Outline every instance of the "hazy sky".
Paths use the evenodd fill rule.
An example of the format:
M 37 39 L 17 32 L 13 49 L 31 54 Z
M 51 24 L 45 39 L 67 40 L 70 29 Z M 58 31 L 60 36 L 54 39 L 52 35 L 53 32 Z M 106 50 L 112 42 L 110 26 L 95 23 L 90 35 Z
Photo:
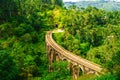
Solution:
M 67 2 L 71 1 L 72 2 L 76 2 L 80 0 L 63 0 L 63 2 Z
M 65 2 L 69 2 L 69 1 L 73 2 L 82 1 L 97 1 L 95 0 L 62 0 Z M 114 0 L 119 2 L 120 2 L 120 0 Z M 112 0 L 110 0 L 110 1 L 111 1 Z

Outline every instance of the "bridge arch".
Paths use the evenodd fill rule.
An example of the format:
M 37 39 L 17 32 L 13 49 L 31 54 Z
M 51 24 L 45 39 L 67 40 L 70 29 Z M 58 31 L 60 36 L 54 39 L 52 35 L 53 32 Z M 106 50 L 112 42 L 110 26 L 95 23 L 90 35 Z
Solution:
M 84 74 L 84 66 L 80 65 L 78 65 L 80 69 L 79 73 L 80 71 L 80 75 Z
M 55 55 L 55 61 L 60 61 L 61 59 L 60 55 L 56 50 Z
M 73 65 L 71 69 L 71 75 L 74 75 L 72 77 L 74 78 L 72 79 L 76 79 L 80 76 L 83 75 L 83 71 L 81 67 L 78 66 L 80 65 Z

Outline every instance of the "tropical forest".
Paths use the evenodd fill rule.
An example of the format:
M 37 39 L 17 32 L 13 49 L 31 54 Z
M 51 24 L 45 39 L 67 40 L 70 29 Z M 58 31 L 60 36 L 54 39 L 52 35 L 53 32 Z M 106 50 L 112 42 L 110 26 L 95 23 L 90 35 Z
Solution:
M 52 36 L 54 40 L 58 45 L 71 52 L 75 55 L 79 56 L 85 59 L 102 66 L 105 70 L 103 70 L 101 75 L 81 74 L 77 80 L 120 80 L 120 10 L 107 10 L 90 6 L 85 7 L 87 8 L 81 7 L 79 7 L 75 5 L 74 4 L 67 7 L 65 7 L 65 3 L 61 0 L 0 0 L 0 80 L 74 80 L 71 75 L 71 71 L 68 67 L 69 63 L 66 61 L 57 61 L 52 64 L 52 66 L 56 69 L 52 72 L 51 73 L 48 69 L 49 65 L 49 60 L 47 54 L 46 47 L 46 43 L 45 36 L 48 31 L 55 30 L 61 30 L 61 32 L 57 32 L 52 34 Z

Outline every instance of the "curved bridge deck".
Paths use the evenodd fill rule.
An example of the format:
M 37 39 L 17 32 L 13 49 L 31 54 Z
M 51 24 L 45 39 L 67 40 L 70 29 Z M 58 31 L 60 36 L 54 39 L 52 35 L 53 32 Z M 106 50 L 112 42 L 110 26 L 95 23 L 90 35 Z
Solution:
M 96 64 L 85 59 L 80 57 L 81 56 L 78 56 L 66 50 L 60 46 L 53 40 L 52 35 L 52 31 L 48 31 L 50 32 L 47 32 L 46 37 L 47 53 L 49 58 L 49 63 L 51 64 L 54 60 L 55 58 L 53 57 L 56 57 L 55 54 L 59 55 L 60 59 L 61 60 L 65 59 L 66 60 L 70 63 L 72 63 L 72 66 L 69 67 L 74 68 L 74 66 L 79 66 L 77 67 L 82 69 L 81 70 L 85 73 L 83 74 L 91 73 L 96 74 L 100 74 L 102 69 L 100 65 Z M 74 69 L 72 69 L 72 72 L 75 72 L 72 74 L 75 79 L 77 79 L 78 76 L 79 78 L 79 72 L 76 73 Z

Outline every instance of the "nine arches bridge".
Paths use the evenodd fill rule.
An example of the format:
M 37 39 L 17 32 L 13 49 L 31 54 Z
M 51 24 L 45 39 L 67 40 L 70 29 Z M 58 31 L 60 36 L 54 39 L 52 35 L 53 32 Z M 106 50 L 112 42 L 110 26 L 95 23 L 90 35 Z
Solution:
M 54 61 L 64 61 L 64 60 L 69 62 L 70 65 L 69 66 L 70 71 L 73 78 L 74 79 L 76 80 L 80 75 L 80 70 L 82 70 L 82 73 L 85 74 L 95 74 L 97 75 L 101 74 L 102 69 L 100 65 L 96 64 L 85 59 L 80 57 L 81 56 L 78 56 L 66 50 L 60 46 L 53 40 L 52 35 L 53 31 L 48 31 L 46 35 L 46 46 L 47 54 L 49 62 L 49 71 L 52 72 L 53 70 L 53 68 L 51 66 L 52 63 L 54 63 Z

